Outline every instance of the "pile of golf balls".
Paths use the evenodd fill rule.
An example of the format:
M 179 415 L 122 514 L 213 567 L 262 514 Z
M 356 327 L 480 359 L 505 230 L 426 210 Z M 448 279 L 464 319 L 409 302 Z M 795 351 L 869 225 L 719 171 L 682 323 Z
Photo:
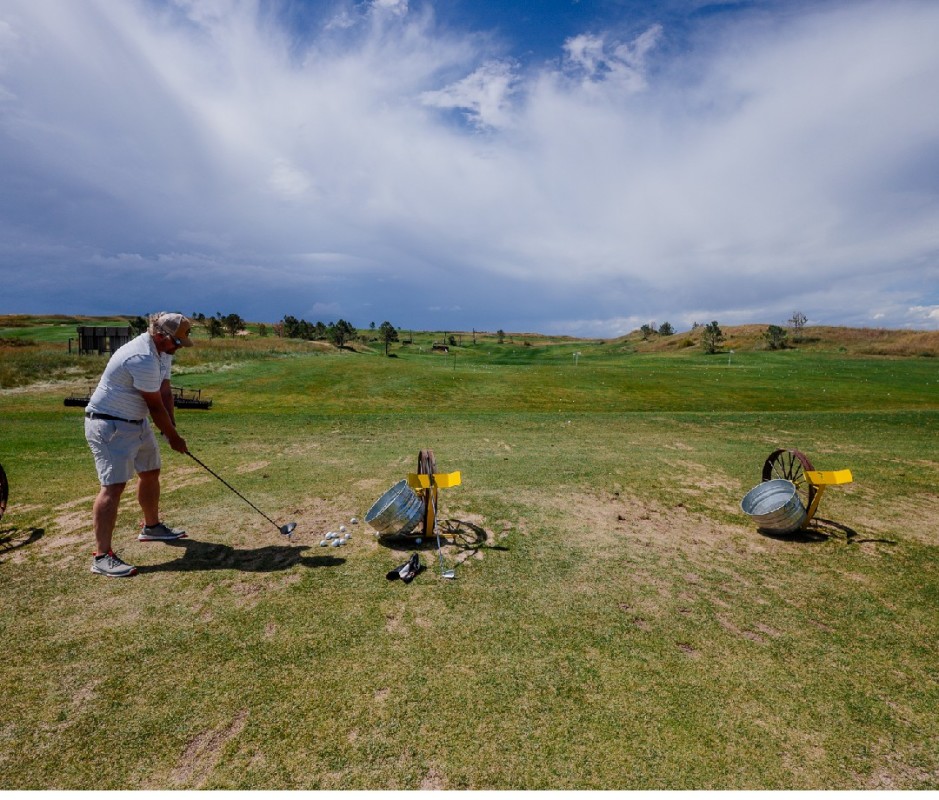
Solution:
M 338 531 L 330 531 L 320 542 L 320 547 L 341 547 L 351 539 L 352 535 L 349 530 L 345 525 L 340 525 Z M 354 525 L 359 525 L 359 520 L 354 517 L 348 521 Z
M 340 525 L 338 532 L 331 531 L 326 534 L 324 539 L 320 541 L 319 546 L 324 547 L 328 546 L 337 547 L 344 545 L 351 539 L 351 533 L 348 532 L 345 525 Z M 353 522 L 358 522 L 354 518 Z

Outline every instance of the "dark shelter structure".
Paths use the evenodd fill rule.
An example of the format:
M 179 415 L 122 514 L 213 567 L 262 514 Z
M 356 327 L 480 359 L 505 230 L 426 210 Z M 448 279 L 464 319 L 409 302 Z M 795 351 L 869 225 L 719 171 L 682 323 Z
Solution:
M 130 341 L 133 329 L 129 326 L 78 326 L 76 330 L 78 335 L 78 355 L 89 354 L 112 354 L 120 347 Z

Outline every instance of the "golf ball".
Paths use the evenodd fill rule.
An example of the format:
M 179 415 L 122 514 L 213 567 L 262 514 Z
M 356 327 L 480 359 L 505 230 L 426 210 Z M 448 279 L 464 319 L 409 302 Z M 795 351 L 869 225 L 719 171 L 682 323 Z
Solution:
M 351 524 L 358 524 L 358 520 L 356 517 L 352 517 L 350 520 Z
M 331 531 L 325 535 L 326 540 L 331 540 L 335 538 L 335 533 Z
M 339 530 L 340 533 L 345 533 L 347 529 L 345 525 L 340 525 Z
M 337 539 L 333 539 L 330 546 L 337 547 L 341 545 L 341 541 Z
M 324 547 L 328 545 L 328 541 L 325 539 L 324 539 L 320 541 L 319 546 Z

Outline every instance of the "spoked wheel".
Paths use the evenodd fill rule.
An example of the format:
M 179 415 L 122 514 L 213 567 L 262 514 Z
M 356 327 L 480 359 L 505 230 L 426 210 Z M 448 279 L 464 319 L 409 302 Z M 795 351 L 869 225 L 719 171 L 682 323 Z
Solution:
M 0 519 L 2 519 L 4 513 L 7 505 L 9 487 L 6 476 L 1 464 L 0 466 Z
M 805 472 L 814 470 L 812 463 L 804 454 L 797 450 L 791 449 L 776 449 L 765 461 L 762 472 L 762 480 L 783 479 L 789 480 L 796 486 L 797 492 L 806 509 L 810 508 L 817 491 L 816 487 L 808 481 Z
M 421 492 L 421 496 L 424 504 L 424 512 L 421 530 L 422 536 L 426 537 L 433 534 L 433 521 L 435 514 L 435 509 L 429 509 L 428 507 L 431 502 L 436 503 L 436 488 L 431 488 Z M 434 475 L 436 468 L 435 457 L 432 450 L 420 450 L 418 460 L 418 474 L 423 475 Z

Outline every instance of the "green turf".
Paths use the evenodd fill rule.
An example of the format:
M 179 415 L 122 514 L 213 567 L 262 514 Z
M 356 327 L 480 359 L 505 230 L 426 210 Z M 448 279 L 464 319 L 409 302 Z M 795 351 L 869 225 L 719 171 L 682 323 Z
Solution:
M 42 352 L 57 364 L 0 394 L 0 459 L 10 480 L 10 504 L 0 524 L 0 635 L 4 644 L 0 717 L 0 785 L 6 789 L 939 789 L 938 575 L 936 534 L 939 409 L 934 360 L 856 358 L 835 352 L 637 353 L 619 343 L 559 341 L 527 348 L 522 337 L 431 353 L 436 334 L 422 333 L 388 359 L 376 344 L 365 352 L 324 352 L 312 343 L 205 341 L 178 356 L 174 382 L 213 399 L 212 410 L 177 412 L 191 450 L 276 520 L 300 522 L 293 543 L 189 459 L 164 449 L 164 513 L 192 535 L 184 545 L 141 544 L 133 537 L 140 515 L 129 492 L 122 506 L 116 548 L 142 572 L 128 581 L 90 575 L 90 507 L 97 485 L 78 410 L 61 400 L 103 367 L 103 359 Z M 462 470 L 463 485 L 441 492 L 441 511 L 487 539 L 446 551 L 457 580 L 439 578 L 434 547 L 419 548 L 427 570 L 408 586 L 384 578 L 412 549 L 376 540 L 360 523 L 346 548 L 319 548 L 322 533 L 363 514 L 385 489 L 414 469 L 421 448 L 433 448 L 440 471 Z M 855 483 L 827 491 L 812 535 L 773 537 L 759 534 L 737 505 L 776 446 L 799 447 L 822 469 L 852 468 Z M 72 384 L 47 384 L 48 370 L 79 369 Z

